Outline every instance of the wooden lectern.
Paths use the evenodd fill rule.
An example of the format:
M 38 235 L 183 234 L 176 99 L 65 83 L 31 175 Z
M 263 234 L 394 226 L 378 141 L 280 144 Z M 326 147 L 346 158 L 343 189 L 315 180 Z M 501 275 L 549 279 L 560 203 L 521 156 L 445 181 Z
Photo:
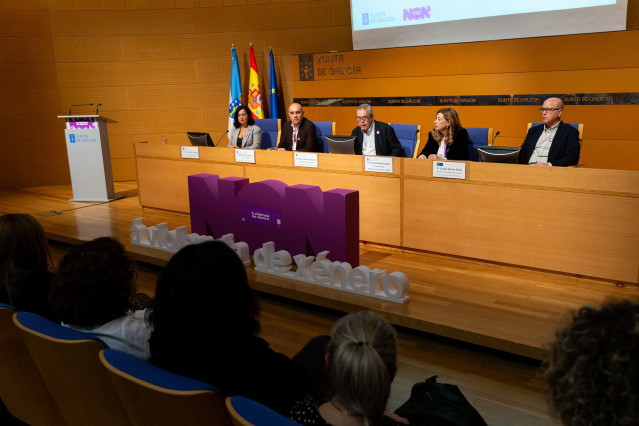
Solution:
M 66 115 L 57 117 L 66 121 L 65 135 L 73 193 L 73 198 L 69 201 L 82 202 L 109 202 L 121 197 L 115 197 L 107 128 L 107 123 L 116 123 L 116 121 L 97 115 Z

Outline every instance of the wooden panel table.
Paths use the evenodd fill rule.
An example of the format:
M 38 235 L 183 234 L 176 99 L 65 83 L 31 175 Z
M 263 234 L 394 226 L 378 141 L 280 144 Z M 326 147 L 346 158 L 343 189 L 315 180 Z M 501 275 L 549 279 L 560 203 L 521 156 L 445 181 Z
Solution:
M 629 283 L 639 283 L 639 172 L 577 168 L 551 168 L 467 162 L 465 180 L 434 178 L 432 174 L 433 161 L 398 158 L 393 159 L 393 173 L 370 173 L 364 171 L 364 157 L 324 154 L 318 154 L 318 168 L 294 167 L 293 152 L 255 151 L 256 164 L 235 163 L 234 150 L 223 148 L 200 148 L 200 160 L 181 159 L 179 146 L 138 143 L 136 149 L 141 205 L 188 213 L 188 190 L 186 176 L 198 173 L 212 173 L 224 177 L 235 176 L 246 177 L 253 181 L 276 179 L 291 185 L 301 183 L 318 185 L 324 190 L 342 188 L 360 190 L 360 237 L 363 241 L 404 249 L 431 252 Z

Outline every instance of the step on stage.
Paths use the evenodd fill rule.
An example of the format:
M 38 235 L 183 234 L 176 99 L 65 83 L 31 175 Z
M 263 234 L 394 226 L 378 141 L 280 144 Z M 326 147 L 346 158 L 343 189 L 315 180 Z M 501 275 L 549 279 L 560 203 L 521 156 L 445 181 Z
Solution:
M 625 285 L 594 279 L 438 255 L 433 253 L 410 253 L 390 248 L 360 244 L 360 264 L 375 268 L 404 272 L 410 280 L 409 303 L 399 304 L 256 272 L 250 266 L 248 273 L 252 287 L 256 290 L 345 312 L 367 309 L 377 312 L 393 324 L 536 359 L 542 359 L 545 345 L 552 340 L 556 327 L 566 320 L 567 312 L 584 304 L 597 304 L 609 298 L 624 298 L 639 299 L 639 286 L 632 284 Z M 51 240 L 73 244 L 103 236 L 117 237 L 138 261 L 163 266 L 170 257 L 169 253 L 130 245 L 130 228 L 133 218 L 143 217 L 147 227 L 168 221 L 169 229 L 191 224 L 187 214 L 140 207 L 136 182 L 116 183 L 116 192 L 124 198 L 108 203 L 81 203 L 68 201 L 72 196 L 71 185 L 0 191 L 0 213 L 29 213 L 39 220 Z

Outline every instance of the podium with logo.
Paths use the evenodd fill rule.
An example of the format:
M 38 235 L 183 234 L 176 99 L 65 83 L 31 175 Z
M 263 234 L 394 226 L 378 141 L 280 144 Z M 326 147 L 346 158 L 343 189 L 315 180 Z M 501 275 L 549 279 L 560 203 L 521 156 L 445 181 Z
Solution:
M 113 120 L 99 115 L 67 115 L 58 117 L 66 120 L 65 136 L 73 193 L 73 198 L 69 201 L 84 202 L 108 202 L 116 199 L 114 188 L 107 128 L 107 123 L 117 123 Z

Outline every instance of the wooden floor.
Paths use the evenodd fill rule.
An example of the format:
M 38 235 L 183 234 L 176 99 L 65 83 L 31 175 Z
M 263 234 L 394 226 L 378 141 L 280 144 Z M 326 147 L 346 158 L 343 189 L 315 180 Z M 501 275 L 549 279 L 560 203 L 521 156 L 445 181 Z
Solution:
M 263 334 L 276 350 L 292 356 L 311 336 L 329 333 L 332 325 L 343 313 L 365 308 L 375 310 L 400 327 L 400 362 L 389 405 L 393 409 L 407 398 L 413 383 L 437 373 L 443 381 L 457 384 L 490 425 L 542 425 L 553 424 L 547 413 L 542 384 L 537 375 L 538 362 L 531 358 L 543 358 L 543 346 L 552 339 L 553 331 L 565 318 L 568 311 L 586 303 L 598 303 L 609 297 L 639 299 L 638 287 L 486 263 L 465 259 L 454 259 L 432 254 L 404 253 L 387 249 L 361 246 L 361 263 L 369 266 L 407 273 L 411 283 L 410 300 L 406 305 L 395 305 L 351 295 L 335 297 L 327 290 L 308 284 L 287 282 L 250 271 L 251 283 L 261 293 Z M 115 236 L 129 247 L 129 227 L 133 218 L 144 217 L 148 226 L 168 221 L 171 229 L 189 223 L 187 215 L 139 207 L 135 183 L 119 183 L 115 188 L 126 197 L 111 203 L 71 203 L 71 186 L 52 186 L 0 192 L 0 213 L 20 212 L 32 214 L 42 223 L 51 240 L 56 258 L 62 256 L 69 245 L 105 235 Z M 140 263 L 139 290 L 153 295 L 155 277 L 169 256 L 146 250 L 130 249 Z

